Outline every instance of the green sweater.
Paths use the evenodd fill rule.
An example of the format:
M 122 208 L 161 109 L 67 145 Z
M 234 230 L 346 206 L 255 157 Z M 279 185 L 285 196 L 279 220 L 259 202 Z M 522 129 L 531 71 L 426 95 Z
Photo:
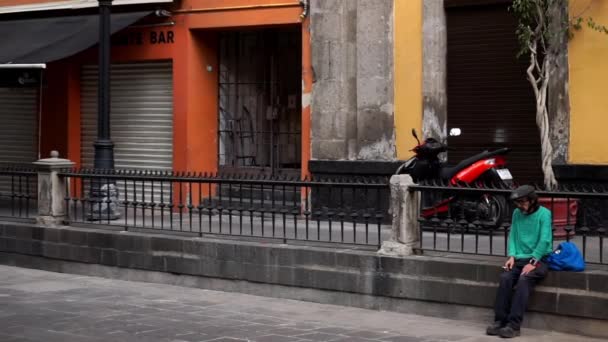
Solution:
M 552 252 L 553 242 L 552 235 L 552 216 L 550 211 L 546 208 L 541 206 L 537 211 L 529 215 L 523 214 L 519 209 L 515 209 L 512 216 L 512 223 L 508 241 L 508 255 L 516 259 L 525 258 L 534 258 L 538 260 Z

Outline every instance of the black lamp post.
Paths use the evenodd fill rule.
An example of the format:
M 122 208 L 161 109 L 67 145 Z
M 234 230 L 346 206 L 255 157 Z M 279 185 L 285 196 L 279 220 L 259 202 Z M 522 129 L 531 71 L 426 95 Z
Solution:
M 97 121 L 98 127 L 98 134 L 97 139 L 94 144 L 94 169 L 114 169 L 114 145 L 110 138 L 110 16 L 112 0 L 98 0 L 99 6 L 99 60 L 98 101 L 98 116 Z
M 97 139 L 94 143 L 94 168 L 97 169 L 109 170 L 114 169 L 114 145 L 110 137 L 110 24 L 110 16 L 112 0 L 98 0 L 99 8 L 99 54 L 98 69 L 99 73 L 98 86 L 98 111 L 97 116 L 98 132 Z M 119 218 L 120 215 L 117 209 L 118 195 L 114 182 L 109 180 L 104 180 L 94 179 L 91 185 L 91 196 L 93 204 L 88 216 L 89 220 L 113 220 Z

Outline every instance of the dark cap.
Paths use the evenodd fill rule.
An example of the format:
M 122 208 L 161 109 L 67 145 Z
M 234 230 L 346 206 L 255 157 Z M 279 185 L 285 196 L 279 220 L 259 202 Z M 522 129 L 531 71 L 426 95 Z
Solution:
M 535 188 L 532 186 L 528 185 L 524 185 L 515 189 L 511 194 L 510 198 L 511 200 L 515 200 L 520 199 L 525 197 L 530 198 L 536 198 Z

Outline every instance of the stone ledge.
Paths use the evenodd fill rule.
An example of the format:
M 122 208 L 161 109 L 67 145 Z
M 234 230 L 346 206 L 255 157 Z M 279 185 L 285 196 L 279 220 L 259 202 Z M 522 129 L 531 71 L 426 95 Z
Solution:
M 58 259 L 65 261 L 194 276 L 332 291 L 407 300 L 413 300 L 492 308 L 502 257 L 489 257 L 453 255 L 394 257 L 382 256 L 373 252 L 344 248 L 330 248 L 258 243 L 247 241 L 198 238 L 70 227 L 44 228 L 23 224 L 0 224 L 0 252 Z M 538 288 L 530 304 L 530 310 L 542 313 L 608 320 L 608 292 L 608 270 L 599 268 L 580 273 L 554 272 Z

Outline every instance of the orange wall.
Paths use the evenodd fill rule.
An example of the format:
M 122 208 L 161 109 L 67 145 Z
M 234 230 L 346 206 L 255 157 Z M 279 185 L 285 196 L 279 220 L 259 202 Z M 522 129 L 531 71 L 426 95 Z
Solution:
M 218 59 L 217 52 L 217 33 L 210 28 L 272 25 L 300 23 L 301 8 L 298 1 L 253 0 L 184 0 L 181 9 L 189 10 L 176 13 L 171 19 L 176 25 L 150 28 L 130 28 L 118 33 L 130 35 L 140 32 L 144 38 L 142 45 L 112 46 L 112 63 L 173 60 L 174 119 L 174 169 L 201 172 L 216 172 L 218 164 L 217 155 Z M 80 70 L 83 64 L 97 64 L 97 48 L 91 48 L 60 63 L 49 63 L 49 88 L 45 96 L 50 100 L 43 103 L 43 118 L 42 153 L 59 148 L 63 155 L 80 164 Z M 310 56 L 310 36 L 306 20 L 302 30 L 303 98 L 308 98 L 312 87 L 312 78 Z M 310 126 L 310 107 L 304 105 L 303 100 L 302 113 L 302 174 L 306 175 L 309 156 L 310 138 L 308 134 Z M 173 31 L 174 39 L 173 44 L 151 44 L 149 39 L 150 31 Z M 223 8 L 233 6 L 251 6 L 246 9 L 230 10 L 196 11 L 205 8 Z M 279 4 L 278 7 L 255 7 L 260 5 Z
M 53 63 L 48 65 L 46 70 L 43 71 L 44 75 L 42 94 L 41 113 L 41 128 L 40 144 L 41 148 L 40 153 L 41 158 L 49 158 L 51 150 L 57 150 L 63 158 L 67 155 L 67 150 L 68 142 L 65 138 L 68 132 L 66 123 L 68 120 L 68 99 L 65 95 L 68 84 L 68 79 L 67 75 L 68 65 L 65 63 Z

